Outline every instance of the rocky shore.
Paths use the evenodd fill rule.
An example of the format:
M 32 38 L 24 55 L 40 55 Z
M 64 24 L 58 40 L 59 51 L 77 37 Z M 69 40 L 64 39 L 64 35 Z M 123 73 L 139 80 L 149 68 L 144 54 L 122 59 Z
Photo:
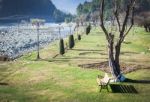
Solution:
M 30 52 L 36 50 L 37 40 L 37 32 L 36 27 L 35 27 L 31 25 L 19 25 L 15 24 L 17 25 L 1 26 L 0 27 L 0 56 L 7 56 L 9 58 L 14 59 L 18 57 L 19 56 L 23 55 L 25 53 Z M 60 25 L 54 24 L 47 24 L 45 25 L 40 27 L 39 34 L 39 39 L 40 47 L 42 48 L 46 46 L 52 42 L 59 39 L 60 38 L 64 38 L 68 36 L 69 34 L 69 27 L 68 29 L 67 25 L 63 25 L 62 24 L 63 28 L 60 35 L 58 31 L 58 26 Z M 73 30 L 73 27 L 72 28 Z

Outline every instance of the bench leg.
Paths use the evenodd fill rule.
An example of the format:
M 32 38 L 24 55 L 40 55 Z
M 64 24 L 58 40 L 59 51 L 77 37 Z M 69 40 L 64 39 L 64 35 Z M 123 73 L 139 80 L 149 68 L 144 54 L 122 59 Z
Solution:
M 109 92 L 109 88 L 108 85 L 101 85 L 100 88 L 99 92 L 103 91 L 101 90 L 103 89 L 107 89 L 108 93 Z
M 106 86 L 108 93 L 109 91 L 109 90 L 108 87 L 109 89 L 108 85 Z
M 102 86 L 100 86 L 100 91 L 99 89 L 100 93 L 102 89 Z

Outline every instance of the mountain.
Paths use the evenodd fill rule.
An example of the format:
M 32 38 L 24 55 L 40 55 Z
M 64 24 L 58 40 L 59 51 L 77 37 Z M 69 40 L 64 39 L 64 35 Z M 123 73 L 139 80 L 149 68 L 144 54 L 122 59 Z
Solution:
M 9 22 L 10 21 L 14 21 L 23 19 L 38 18 L 45 19 L 47 21 L 54 21 L 59 22 L 64 21 L 65 17 L 67 14 L 64 13 L 57 9 L 54 4 L 53 4 L 51 0 L 0 0 L 0 16 L 1 20 Z

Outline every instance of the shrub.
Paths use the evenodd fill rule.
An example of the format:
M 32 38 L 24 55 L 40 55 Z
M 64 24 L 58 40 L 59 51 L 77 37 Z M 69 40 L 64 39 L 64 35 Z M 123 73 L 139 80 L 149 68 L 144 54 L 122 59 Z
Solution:
M 69 38 L 69 48 L 72 49 L 73 48 L 75 44 L 74 40 L 74 36 L 72 35 L 70 35 Z
M 86 35 L 88 35 L 90 33 L 91 29 L 91 25 L 89 24 L 86 28 Z
M 64 46 L 64 42 L 63 39 L 60 39 L 60 44 L 59 42 L 60 49 L 60 53 L 62 56 L 65 52 Z
M 79 33 L 78 38 L 78 40 L 81 40 L 81 35 Z

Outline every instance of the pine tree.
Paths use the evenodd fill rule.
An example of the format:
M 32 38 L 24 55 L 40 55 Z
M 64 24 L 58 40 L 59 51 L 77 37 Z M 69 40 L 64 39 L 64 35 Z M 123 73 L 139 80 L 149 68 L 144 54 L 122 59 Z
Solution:
M 91 29 L 91 25 L 89 24 L 86 29 L 86 35 L 88 35 L 90 33 Z
M 61 55 L 65 54 L 64 43 L 63 39 L 60 39 L 60 44 L 59 42 L 60 49 L 60 53 Z
M 69 48 L 72 49 L 73 48 L 75 44 L 74 40 L 74 36 L 72 35 L 70 35 L 69 38 Z
M 81 35 L 79 33 L 78 38 L 78 40 L 81 40 Z

